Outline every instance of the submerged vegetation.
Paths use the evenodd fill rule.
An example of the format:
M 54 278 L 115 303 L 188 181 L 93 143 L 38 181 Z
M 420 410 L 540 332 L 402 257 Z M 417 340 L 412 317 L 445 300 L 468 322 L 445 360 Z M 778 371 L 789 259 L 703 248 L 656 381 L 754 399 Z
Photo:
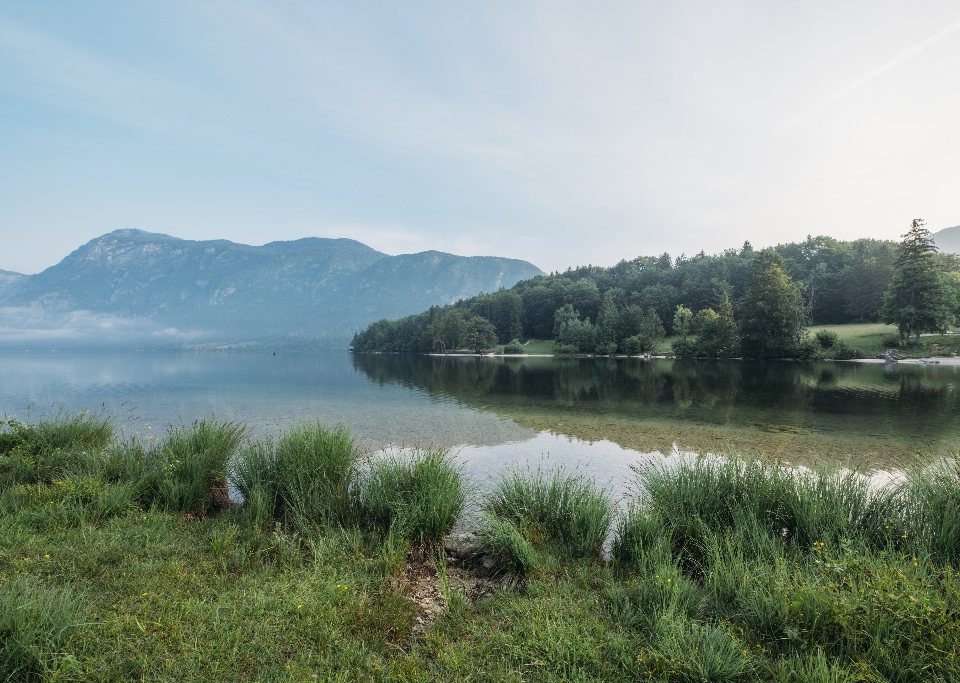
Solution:
M 854 472 L 837 469 L 796 470 L 733 456 L 672 459 L 637 470 L 633 496 L 615 502 L 590 479 L 566 472 L 511 471 L 478 497 L 477 515 L 463 516 L 468 489 L 455 461 L 444 451 L 425 449 L 365 458 L 347 431 L 310 422 L 265 441 L 251 441 L 239 425 L 209 420 L 173 429 L 160 439 L 122 438 L 103 415 L 82 415 L 0 425 L 0 680 L 499 680 L 812 681 L 954 681 L 960 671 L 960 465 L 952 458 L 917 466 L 879 485 Z M 474 550 L 456 562 L 443 556 L 443 539 L 459 520 L 476 531 Z M 428 612 L 420 601 L 427 581 L 443 596 Z M 461 590 L 468 577 L 482 577 L 486 591 Z M 224 495 L 226 481 L 244 497 L 240 503 Z

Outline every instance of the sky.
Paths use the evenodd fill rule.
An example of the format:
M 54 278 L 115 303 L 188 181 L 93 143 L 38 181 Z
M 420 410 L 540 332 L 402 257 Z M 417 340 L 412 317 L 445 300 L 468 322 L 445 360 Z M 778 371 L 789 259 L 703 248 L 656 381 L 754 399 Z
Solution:
M 0 269 L 36 274 L 96 236 L 120 228 L 137 228 L 192 239 L 227 239 L 252 245 L 311 236 L 353 238 L 392 255 L 434 249 L 466 255 L 500 255 L 528 260 L 547 272 L 579 265 L 608 265 L 640 255 L 714 253 L 751 241 L 756 247 L 804 239 L 807 234 L 895 239 L 918 217 L 933 231 L 960 224 L 960 5 L 956 2 L 505 2 L 108 2 L 0 2 Z

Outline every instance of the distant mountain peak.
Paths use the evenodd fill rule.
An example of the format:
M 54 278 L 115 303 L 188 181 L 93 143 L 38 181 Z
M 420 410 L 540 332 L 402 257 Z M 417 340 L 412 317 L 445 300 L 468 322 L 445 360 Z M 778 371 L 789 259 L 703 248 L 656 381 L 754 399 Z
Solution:
M 157 330 L 193 330 L 198 338 L 222 340 L 266 340 L 289 336 L 346 339 L 376 319 L 400 317 L 485 291 L 490 292 L 542 273 L 538 268 L 524 261 L 495 257 L 465 257 L 432 250 L 415 254 L 389 256 L 353 239 L 312 237 L 253 246 L 222 240 L 191 240 L 130 228 L 111 231 L 85 243 L 57 264 L 34 276 L 0 276 L 0 302 L 10 310 L 30 310 L 33 321 L 40 314 L 49 327 L 77 312 L 117 320 L 134 320 L 146 336 Z
M 960 225 L 943 229 L 933 234 L 932 237 L 937 247 L 942 251 L 953 253 L 960 253 Z

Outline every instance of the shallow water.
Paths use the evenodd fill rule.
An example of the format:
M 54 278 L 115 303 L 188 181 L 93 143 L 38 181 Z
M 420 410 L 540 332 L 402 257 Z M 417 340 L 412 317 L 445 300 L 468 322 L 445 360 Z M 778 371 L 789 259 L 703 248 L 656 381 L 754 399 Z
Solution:
M 815 457 L 883 466 L 917 452 L 932 454 L 950 451 L 960 442 L 960 367 L 718 361 L 644 361 L 639 359 L 455 358 L 329 352 L 310 354 L 49 354 L 25 353 L 0 355 L 0 411 L 23 418 L 64 410 L 101 409 L 116 417 L 126 433 L 161 431 L 168 424 L 178 424 L 209 415 L 244 422 L 256 436 L 308 418 L 349 425 L 371 451 L 389 444 L 436 444 L 456 448 L 473 478 L 480 480 L 513 463 L 581 468 L 602 480 L 624 481 L 632 463 L 650 459 L 648 453 L 680 450 L 757 452 L 797 461 Z

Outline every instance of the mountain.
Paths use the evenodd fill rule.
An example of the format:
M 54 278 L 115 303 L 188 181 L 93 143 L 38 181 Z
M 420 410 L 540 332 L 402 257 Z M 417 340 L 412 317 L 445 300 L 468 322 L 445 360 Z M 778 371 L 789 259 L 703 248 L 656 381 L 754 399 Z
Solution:
M 932 236 L 936 244 L 941 251 L 953 253 L 960 253 L 960 226 L 954 226 L 956 227 L 946 228 L 935 233 Z
M 94 334 L 97 329 L 108 337 L 147 335 L 153 338 L 227 341 L 276 340 L 290 337 L 324 339 L 336 345 L 375 319 L 400 316 L 500 288 L 542 273 L 538 268 L 524 261 L 493 257 L 464 257 L 432 251 L 391 257 L 354 240 L 313 238 L 251 246 L 223 240 L 195 241 L 136 230 L 117 230 L 90 241 L 53 266 L 32 277 L 0 272 L 0 339 L 3 331 L 69 329 L 71 335 Z
M 23 288 L 29 278 L 29 276 L 18 273 L 2 270 L 0 270 L 0 306 L 20 292 Z

